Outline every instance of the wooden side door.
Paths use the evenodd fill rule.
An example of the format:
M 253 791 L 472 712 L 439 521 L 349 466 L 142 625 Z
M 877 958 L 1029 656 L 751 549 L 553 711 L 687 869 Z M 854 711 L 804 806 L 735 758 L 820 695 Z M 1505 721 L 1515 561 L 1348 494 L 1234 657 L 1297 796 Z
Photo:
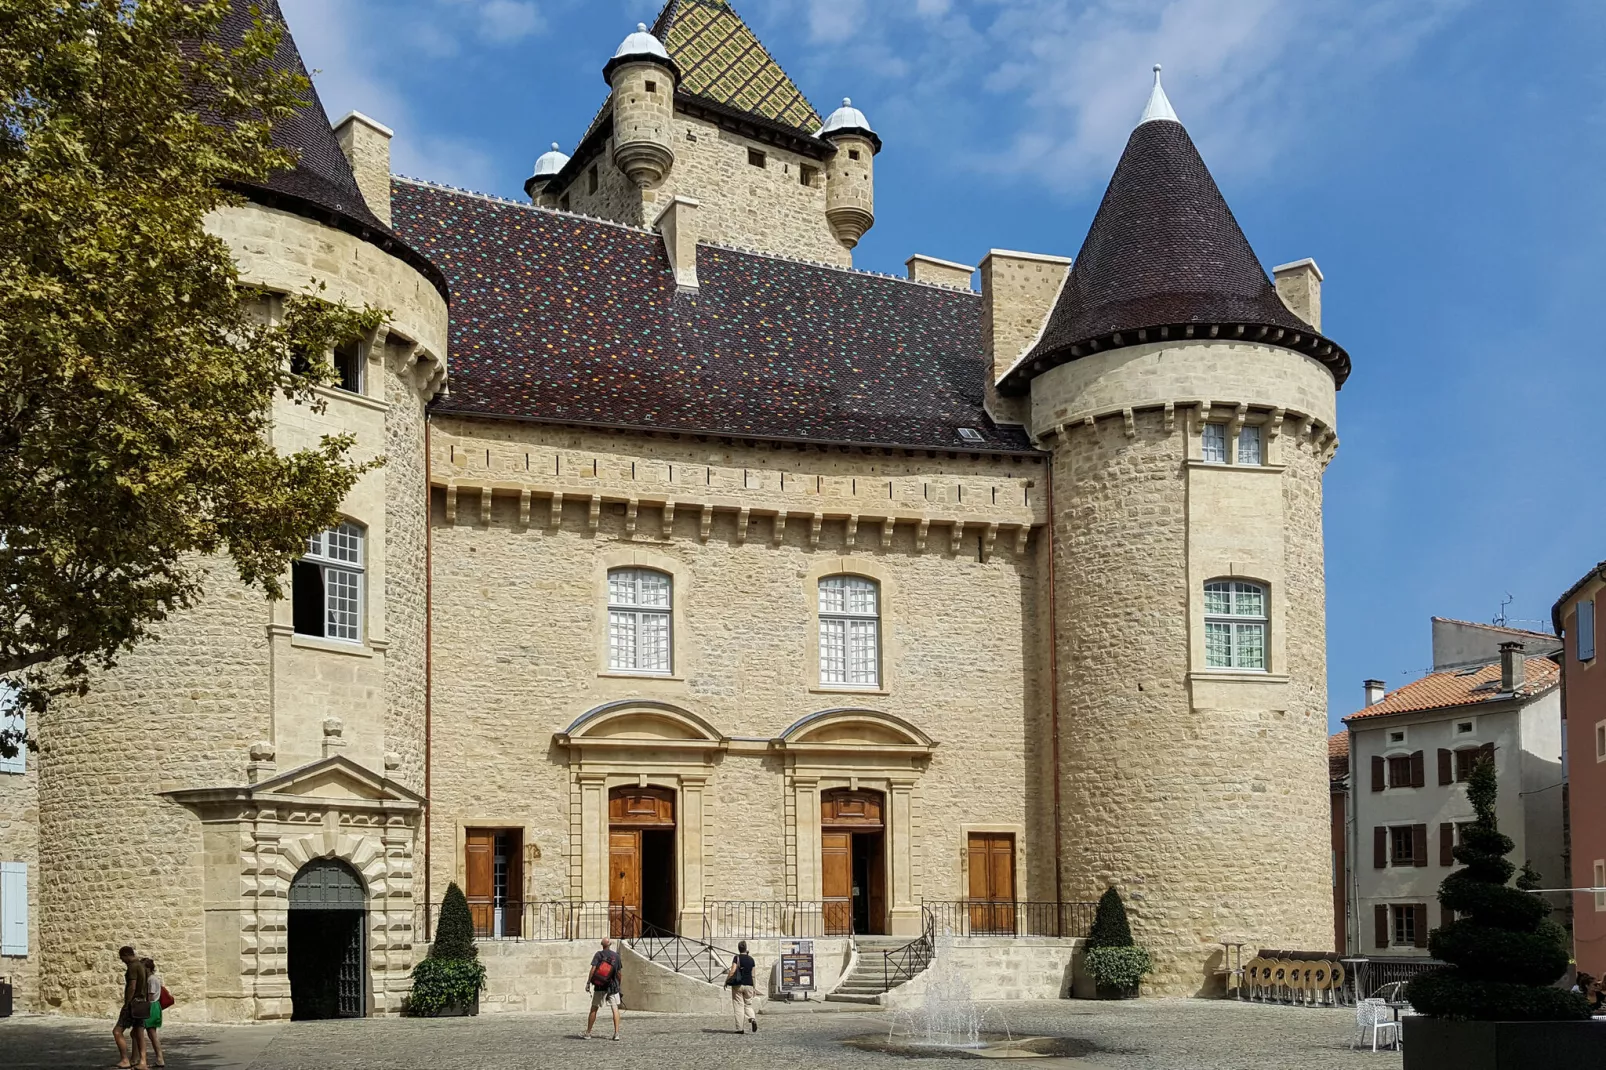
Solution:
M 852 930 L 852 856 L 851 833 L 825 830 L 821 833 L 823 917 L 825 936 L 850 935 Z
M 617 939 L 630 939 L 638 935 L 641 904 L 641 832 L 637 829 L 610 830 L 610 883 L 609 887 L 611 935 Z
M 465 853 L 464 892 L 469 907 L 476 936 L 487 936 L 491 934 L 493 917 L 493 851 L 494 831 L 487 829 L 466 829 L 465 834 Z
M 970 833 L 968 839 L 968 860 L 969 924 L 972 933 L 1009 934 L 1015 932 L 1014 901 L 1014 835 L 1001 833 Z

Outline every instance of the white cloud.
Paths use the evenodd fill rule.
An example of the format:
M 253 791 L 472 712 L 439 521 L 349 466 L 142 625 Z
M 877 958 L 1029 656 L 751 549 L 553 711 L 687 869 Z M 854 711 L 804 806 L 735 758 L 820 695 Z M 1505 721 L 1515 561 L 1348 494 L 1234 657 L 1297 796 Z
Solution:
M 862 0 L 809 0 L 808 15 L 811 39 L 816 42 L 833 43 L 848 39 L 859 31 L 865 20 L 865 6 Z
M 479 5 L 480 37 L 487 41 L 505 43 L 515 42 L 538 32 L 544 28 L 544 21 L 535 4 L 526 0 L 487 0 Z

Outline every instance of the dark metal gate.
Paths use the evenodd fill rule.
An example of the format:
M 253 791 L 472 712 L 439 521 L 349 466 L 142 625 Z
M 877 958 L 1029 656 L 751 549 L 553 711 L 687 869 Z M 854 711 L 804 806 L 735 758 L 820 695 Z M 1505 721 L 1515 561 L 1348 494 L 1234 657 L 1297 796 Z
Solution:
M 359 876 L 345 863 L 335 859 L 318 859 L 307 864 L 297 874 L 290 887 L 288 948 L 293 1018 L 306 1019 L 365 1016 L 367 1008 L 365 919 L 366 895 Z

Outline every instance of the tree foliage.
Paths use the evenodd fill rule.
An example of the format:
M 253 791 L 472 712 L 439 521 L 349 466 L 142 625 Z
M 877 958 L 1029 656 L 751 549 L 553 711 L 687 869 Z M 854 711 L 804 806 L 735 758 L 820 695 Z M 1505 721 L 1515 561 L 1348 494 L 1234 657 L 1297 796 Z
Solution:
M 385 313 L 328 304 L 313 291 L 273 301 L 242 286 L 227 245 L 203 229 L 206 215 L 240 200 L 229 184 L 257 181 L 294 163 L 293 154 L 273 148 L 270 131 L 309 99 L 305 76 L 273 66 L 282 26 L 258 22 L 237 46 L 223 46 L 215 36 L 229 0 L 0 0 L 0 383 L 0 691 L 26 710 L 43 710 L 53 694 L 85 691 L 91 669 L 107 667 L 174 611 L 192 605 L 202 591 L 202 557 L 225 554 L 241 578 L 277 598 L 281 577 L 310 534 L 328 526 L 364 466 L 349 461 L 350 436 L 327 436 L 315 447 L 281 455 L 269 442 L 275 397 L 319 408 L 317 388 L 335 380 L 327 352 L 380 326 Z
M 477 948 L 475 948 L 472 916 L 464 894 L 456 883 L 452 882 L 448 887 L 441 905 L 437 927 L 429 954 L 430 958 L 446 960 L 465 960 L 477 958 Z
M 1097 905 L 1095 917 L 1088 935 L 1087 947 L 1091 949 L 1109 947 L 1119 948 L 1132 947 L 1134 943 L 1123 901 L 1117 889 L 1112 885 L 1103 894 Z
M 1493 763 L 1485 759 L 1475 767 L 1468 782 L 1468 796 L 1477 816 L 1452 854 L 1461 867 L 1442 880 L 1438 897 L 1443 907 L 1454 912 L 1455 920 L 1431 932 L 1428 945 L 1433 955 L 1451 964 L 1415 978 L 1406 989 L 1408 1001 L 1420 1012 L 1433 1017 L 1475 1020 L 1570 1020 L 1590 1017 L 1584 997 L 1552 987 L 1568 966 L 1568 953 L 1557 926 L 1547 918 L 1551 907 L 1539 897 L 1509 884 L 1516 867 L 1504 857 L 1513 849 L 1513 841 L 1498 830 L 1495 811 L 1497 784 Z M 1537 887 L 1539 877 L 1526 867 L 1525 876 Z

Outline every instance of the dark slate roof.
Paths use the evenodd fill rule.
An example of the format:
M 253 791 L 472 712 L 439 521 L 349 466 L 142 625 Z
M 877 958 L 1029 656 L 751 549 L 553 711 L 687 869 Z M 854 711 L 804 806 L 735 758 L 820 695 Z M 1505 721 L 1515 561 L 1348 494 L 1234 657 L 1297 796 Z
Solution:
M 1040 341 L 1000 385 L 1008 392 L 1023 392 L 1032 377 L 1046 368 L 1099 350 L 1187 336 L 1244 339 L 1301 351 L 1325 363 L 1341 387 L 1350 370 L 1346 351 L 1317 333 L 1285 307 L 1241 230 L 1184 127 L 1176 121 L 1142 122 L 1132 134 Z
M 442 267 L 453 287 L 450 394 L 436 401 L 435 412 L 750 438 L 962 451 L 1031 452 L 1022 429 L 995 426 L 983 409 L 985 368 L 980 332 L 981 300 L 975 293 L 708 245 L 698 247 L 698 292 L 678 292 L 662 239 L 654 232 L 408 180 L 392 183 L 396 229 Z M 960 440 L 956 429 L 973 426 L 984 437 L 974 445 Z
M 445 298 L 448 294 L 444 276 L 425 258 L 373 215 L 363 198 L 348 161 L 338 143 L 315 87 L 310 90 L 310 103 L 274 128 L 272 135 L 274 146 L 297 151 L 299 159 L 292 169 L 273 173 L 260 183 L 237 183 L 239 188 L 248 198 L 348 231 L 398 257 L 426 276 Z M 307 71 L 277 0 L 234 0 L 218 31 L 223 43 L 236 46 L 253 24 L 252 7 L 259 9 L 264 22 L 286 25 L 274 62 L 275 67 L 307 76 Z

